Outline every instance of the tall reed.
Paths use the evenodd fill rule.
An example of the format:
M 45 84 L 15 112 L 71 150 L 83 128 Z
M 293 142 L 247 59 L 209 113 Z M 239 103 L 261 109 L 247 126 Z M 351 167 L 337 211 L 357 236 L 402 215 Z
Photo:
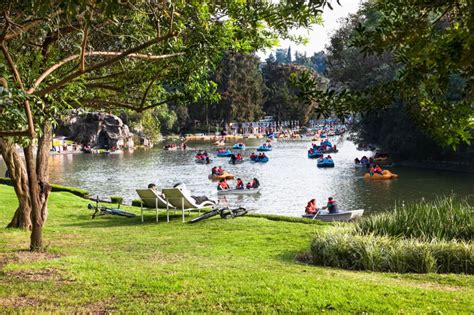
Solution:
M 356 225 L 356 229 L 359 234 L 370 234 L 403 237 L 406 238 L 417 238 L 425 240 L 441 239 L 446 240 L 456 239 L 461 240 L 472 240 L 474 235 L 474 207 L 466 201 L 461 201 L 452 196 L 444 198 L 439 198 L 432 202 L 423 202 L 410 203 L 396 207 L 393 211 L 370 216 L 359 221 Z

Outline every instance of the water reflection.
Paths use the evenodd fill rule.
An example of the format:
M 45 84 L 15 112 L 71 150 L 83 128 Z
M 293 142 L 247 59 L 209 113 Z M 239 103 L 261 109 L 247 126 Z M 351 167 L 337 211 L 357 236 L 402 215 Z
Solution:
M 358 151 L 352 142 L 337 137 L 331 140 L 338 145 L 339 153 L 331 154 L 336 166 L 328 169 L 317 169 L 315 160 L 308 159 L 306 153 L 311 141 L 287 141 L 274 143 L 274 150 L 267 153 L 271 161 L 265 164 L 247 162 L 243 164 L 231 165 L 226 158 L 212 157 L 213 161 L 210 165 L 195 164 L 193 158 L 197 151 L 203 149 L 213 152 L 217 149 L 204 142 L 190 142 L 188 151 L 165 151 L 161 149 L 141 149 L 116 155 L 92 155 L 80 154 L 50 156 L 50 182 L 83 188 L 94 194 L 105 198 L 115 195 L 123 196 L 128 200 L 137 199 L 135 189 L 145 187 L 150 183 L 156 183 L 160 187 L 168 187 L 179 182 L 184 182 L 195 195 L 211 195 L 217 199 L 216 189 L 217 183 L 207 179 L 212 167 L 220 165 L 246 182 L 255 177 L 259 179 L 263 188 L 259 195 L 219 196 L 220 203 L 231 206 L 241 205 L 258 212 L 297 216 L 301 214 L 307 201 L 315 197 L 318 205 L 322 205 L 329 196 L 335 197 L 341 208 L 359 209 L 363 208 L 370 212 L 392 207 L 397 200 L 431 199 L 438 195 L 453 193 L 466 196 L 474 194 L 474 175 L 407 168 L 393 168 L 394 172 L 399 174 L 400 178 L 389 181 L 367 181 L 363 179 L 364 171 L 353 168 L 353 159 L 370 153 Z M 243 156 L 247 157 L 261 144 L 261 140 L 252 139 L 245 142 L 247 146 Z M 0 172 L 4 173 L 3 161 L 0 165 Z

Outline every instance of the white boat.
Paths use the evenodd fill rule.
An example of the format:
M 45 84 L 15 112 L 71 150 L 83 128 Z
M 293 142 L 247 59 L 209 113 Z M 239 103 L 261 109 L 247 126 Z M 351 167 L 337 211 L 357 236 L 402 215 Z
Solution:
M 250 189 L 236 189 L 222 190 L 218 190 L 218 195 L 233 195 L 231 194 L 237 195 L 252 194 L 256 194 L 260 192 L 261 188 L 254 188 Z
M 355 220 L 359 218 L 363 215 L 364 209 L 358 209 L 356 210 L 341 210 L 336 213 L 330 213 L 326 210 L 319 210 L 319 211 L 316 216 L 314 215 L 309 214 L 305 214 L 301 217 L 315 220 L 314 219 L 327 222 L 338 221 L 351 221 Z

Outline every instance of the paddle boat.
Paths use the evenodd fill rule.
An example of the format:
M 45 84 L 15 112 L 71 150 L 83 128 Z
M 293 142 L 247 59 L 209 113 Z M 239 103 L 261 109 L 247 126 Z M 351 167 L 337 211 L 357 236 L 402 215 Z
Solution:
M 301 216 L 308 219 L 317 220 L 326 222 L 341 221 L 352 221 L 362 217 L 363 213 L 364 213 L 364 209 L 360 209 L 356 210 L 341 210 L 335 213 L 330 213 L 326 210 L 318 210 L 317 215 L 309 214 L 305 214 Z
M 256 194 L 260 192 L 261 188 L 253 188 L 249 189 L 236 189 L 220 190 L 218 191 L 218 195 L 237 195 L 252 194 Z
M 236 177 L 232 174 L 231 174 L 226 171 L 224 171 L 222 175 L 212 175 L 212 174 L 208 176 L 209 179 L 214 180 L 219 180 L 223 179 L 230 180 L 235 178 Z
M 233 145 L 233 149 L 238 150 L 245 150 L 246 146 L 245 148 L 245 144 L 241 143 L 238 143 Z
M 265 156 L 262 158 L 261 158 L 257 156 L 255 157 L 251 157 L 251 160 L 256 163 L 267 163 L 269 160 L 270 159 L 266 156 Z
M 221 150 L 217 151 L 217 156 L 220 157 L 230 157 L 232 154 L 231 150 L 227 149 L 228 150 Z
M 209 164 L 213 161 L 210 159 L 208 159 L 208 160 L 204 158 L 205 159 L 195 159 L 195 162 L 198 164 Z
M 240 164 L 244 163 L 245 159 L 244 161 L 243 156 L 242 158 L 241 156 L 239 160 L 236 156 L 235 160 L 231 155 L 231 159 L 227 162 L 230 164 Z
M 325 158 L 319 158 L 317 162 L 317 167 L 324 168 L 334 167 L 334 162 L 331 158 L 327 158 L 327 157 Z
M 272 146 L 270 145 L 264 145 L 266 144 L 259 146 L 257 149 L 257 151 L 264 152 L 268 151 L 272 151 Z
M 385 170 L 383 170 L 382 173 L 383 174 L 375 173 L 371 176 L 370 173 L 368 173 L 364 174 L 364 179 L 373 180 L 387 180 L 391 179 L 398 178 L 398 175 L 390 172 L 391 171 Z
M 308 158 L 313 159 L 318 158 L 323 156 L 324 155 L 320 152 L 321 151 L 315 150 L 311 153 L 312 152 L 308 151 Z

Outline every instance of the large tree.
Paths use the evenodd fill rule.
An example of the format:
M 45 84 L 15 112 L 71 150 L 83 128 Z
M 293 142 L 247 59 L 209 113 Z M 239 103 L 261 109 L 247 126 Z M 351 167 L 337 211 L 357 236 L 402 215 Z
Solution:
M 219 116 L 213 118 L 222 118 L 227 123 L 234 121 L 241 122 L 250 121 L 254 121 L 262 116 L 262 107 L 264 100 L 265 84 L 264 86 L 262 74 L 259 69 L 260 59 L 256 56 L 248 54 L 242 54 L 231 52 L 227 52 L 218 67 L 215 78 L 217 85 L 217 90 L 221 97 L 220 102 L 213 106 L 212 111 Z
M 242 52 L 250 52 L 272 45 L 278 36 L 285 38 L 293 27 L 310 27 L 328 1 L 324 0 L 274 2 L 269 1 L 155 0 L 124 1 L 106 0 L 34 0 L 30 1 L 11 0 L 2 2 L 0 24 L 0 75 L 3 87 L 0 92 L 0 150 L 10 172 L 20 204 L 10 226 L 32 228 L 30 249 L 35 250 L 42 248 L 42 228 L 46 220 L 49 190 L 48 179 L 48 155 L 52 124 L 56 115 L 72 107 L 108 109 L 116 107 L 142 111 L 170 102 L 177 104 L 193 101 L 215 92 L 214 86 L 208 81 L 208 73 L 222 56 L 222 52 L 230 49 Z M 24 162 L 16 151 L 15 144 L 22 145 L 25 158 Z

